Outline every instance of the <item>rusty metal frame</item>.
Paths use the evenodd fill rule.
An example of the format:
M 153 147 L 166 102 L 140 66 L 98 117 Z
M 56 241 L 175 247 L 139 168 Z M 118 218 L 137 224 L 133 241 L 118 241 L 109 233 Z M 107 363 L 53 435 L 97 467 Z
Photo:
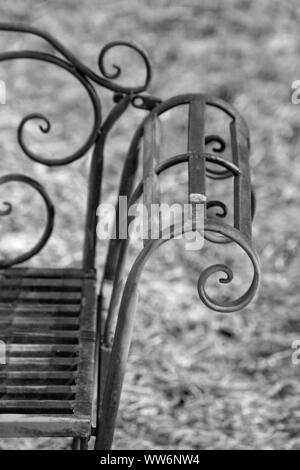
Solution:
M 254 193 L 250 182 L 249 159 L 250 142 L 248 129 L 244 120 L 234 108 L 218 98 L 201 94 L 187 94 L 174 97 L 157 105 L 138 128 L 131 143 L 125 164 L 120 187 L 119 195 L 126 195 L 130 200 L 129 207 L 136 202 L 149 187 L 147 179 L 150 175 L 144 171 L 143 179 L 133 192 L 134 176 L 137 170 L 140 145 L 147 131 L 147 126 L 157 120 L 161 114 L 178 106 L 189 105 L 189 121 L 187 153 L 176 155 L 153 166 L 151 171 L 157 176 L 177 164 L 185 162 L 189 165 L 189 201 L 193 203 L 190 196 L 196 193 L 200 195 L 199 204 L 205 204 L 204 238 L 215 243 L 224 243 L 233 242 L 240 246 L 249 257 L 253 267 L 253 279 L 247 291 L 237 299 L 224 302 L 217 302 L 209 296 L 206 290 L 206 284 L 210 276 L 218 272 L 225 274 L 219 281 L 223 283 L 231 283 L 234 274 L 228 266 L 221 264 L 212 265 L 201 272 L 198 282 L 199 296 L 206 306 L 214 310 L 226 313 L 239 310 L 248 305 L 255 295 L 259 285 L 260 277 L 259 259 L 251 243 L 251 223 L 255 212 Z M 96 442 L 96 449 L 109 449 L 112 443 L 125 369 L 130 346 L 138 295 L 137 290 L 140 277 L 146 263 L 157 248 L 167 241 L 162 230 L 157 239 L 147 241 L 143 249 L 136 259 L 129 274 L 121 297 L 122 292 L 120 287 L 124 272 L 125 261 L 129 243 L 128 240 L 112 240 L 103 279 L 103 289 L 106 282 L 113 281 L 111 300 L 107 313 L 102 350 L 106 357 L 105 384 L 99 418 L 101 426 Z M 206 201 L 205 186 L 205 176 L 214 179 L 234 178 L 234 222 L 231 226 L 220 220 L 227 215 L 227 206 L 221 201 Z M 216 135 L 205 135 L 205 111 L 207 106 L 213 106 L 230 118 L 229 126 L 231 139 L 232 162 L 225 160 L 221 155 L 225 148 L 225 143 L 222 138 Z M 193 218 L 189 225 L 171 226 L 171 239 L 180 233 L 196 230 Z M 210 207 L 218 207 L 223 210 L 217 216 L 209 216 Z M 212 170 L 206 167 L 206 162 L 211 162 L 221 167 L 221 170 Z M 149 155 L 144 150 L 144 158 L 156 160 L 156 148 Z M 155 186 L 157 182 L 153 182 L 150 192 L 154 202 L 157 198 Z M 214 153 L 206 152 L 206 145 L 214 143 Z M 213 234 L 223 235 L 222 239 L 214 238 Z M 116 307 L 121 298 L 119 312 Z M 151 141 L 155 146 L 155 135 Z M 155 124 L 151 127 L 155 134 Z
M 253 278 L 250 287 L 239 299 L 219 303 L 208 295 L 205 285 L 213 273 L 222 272 L 225 276 L 219 282 L 230 283 L 233 277 L 232 270 L 227 265 L 217 264 L 206 269 L 199 275 L 198 288 L 200 299 L 211 309 L 226 313 L 242 309 L 253 299 L 259 284 L 260 272 L 258 258 L 252 246 L 251 225 L 255 210 L 255 199 L 250 180 L 249 157 L 250 144 L 248 128 L 244 120 L 234 108 L 218 98 L 202 94 L 187 94 L 174 97 L 163 102 L 158 98 L 144 94 L 151 80 L 151 66 L 148 56 L 142 48 L 126 41 L 117 41 L 107 44 L 101 51 L 98 59 L 99 73 L 95 72 L 84 64 L 52 36 L 39 29 L 22 25 L 0 23 L 0 31 L 13 32 L 34 35 L 47 42 L 54 50 L 53 54 L 29 50 L 0 53 L 0 62 L 23 59 L 47 62 L 61 68 L 73 76 L 84 88 L 92 105 L 94 116 L 93 125 L 88 137 L 78 150 L 60 159 L 53 159 L 34 153 L 25 141 L 25 129 L 28 122 L 34 120 L 39 122 L 41 132 L 48 133 L 52 127 L 48 117 L 38 112 L 31 113 L 23 118 L 19 125 L 17 135 L 19 145 L 27 157 L 39 164 L 50 166 L 60 166 L 69 164 L 83 157 L 89 150 L 93 148 L 89 177 L 82 269 L 87 272 L 95 269 L 97 209 L 100 202 L 104 152 L 107 138 L 112 128 L 130 105 L 148 112 L 147 116 L 139 125 L 130 144 L 124 164 L 118 196 L 128 196 L 129 206 L 143 196 L 146 204 L 159 201 L 159 175 L 173 166 L 183 162 L 187 162 L 189 175 L 188 201 L 194 208 L 198 204 L 204 204 L 205 216 L 203 231 L 205 239 L 215 243 L 234 242 L 242 248 L 252 262 Z M 125 369 L 130 346 L 137 302 L 137 288 L 140 276 L 148 259 L 166 241 L 161 229 L 158 239 L 145 242 L 143 249 L 134 262 L 124 287 L 122 282 L 129 243 L 128 239 L 115 239 L 110 241 L 98 299 L 98 314 L 97 353 L 95 372 L 95 392 L 94 421 L 91 425 L 91 433 L 96 436 L 95 449 L 109 449 L 112 443 Z M 159 148 L 156 126 L 159 118 L 163 113 L 183 105 L 189 106 L 188 143 L 186 153 L 174 156 L 162 162 L 158 159 Z M 139 86 L 125 87 L 114 82 L 122 73 L 119 66 L 113 65 L 114 71 L 108 71 L 105 64 L 107 52 L 116 47 L 127 47 L 139 55 L 145 66 L 145 82 Z M 19 257 L 0 261 L 0 268 L 7 268 L 23 262 L 36 255 L 45 245 L 50 237 L 55 219 L 55 211 L 50 198 L 46 191 L 39 183 L 25 175 L 11 174 L 0 177 L 0 185 L 13 181 L 27 184 L 39 192 L 44 201 L 47 213 L 46 226 L 41 238 L 32 249 Z M 206 201 L 206 178 L 216 179 L 234 179 L 234 222 L 232 227 L 223 221 L 227 213 L 227 208 L 223 201 Z M 228 117 L 232 160 L 227 160 L 222 155 L 226 145 L 221 136 L 205 134 L 206 107 L 213 107 Z M 106 118 L 102 120 L 101 100 L 94 86 L 99 85 L 113 92 L 114 105 Z M 196 230 L 194 218 L 187 226 L 171 226 L 171 240 L 178 234 Z M 145 140 L 143 160 L 143 180 L 134 188 L 142 144 Z M 87 440 L 76 440 L 73 445 L 74 449 L 87 447 Z M 12 210 L 11 204 L 5 201 L 6 208 L 0 211 L 0 216 L 7 216 Z M 211 207 L 217 207 L 220 212 L 214 216 L 210 215 Z M 207 162 L 214 163 L 214 168 L 207 166 Z M 207 146 L 212 144 L 212 150 L 208 151 Z M 117 224 L 119 208 L 117 204 Z

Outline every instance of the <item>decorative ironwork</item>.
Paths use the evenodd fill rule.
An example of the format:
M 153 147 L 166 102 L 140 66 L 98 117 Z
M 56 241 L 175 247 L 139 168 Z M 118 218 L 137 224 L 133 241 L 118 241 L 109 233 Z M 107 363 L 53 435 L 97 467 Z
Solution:
M 257 257 L 253 249 L 248 243 L 251 238 L 251 220 L 254 215 L 254 193 L 250 184 L 248 163 L 249 153 L 249 138 L 247 126 L 243 119 L 231 106 L 217 98 L 203 95 L 183 95 L 170 99 L 155 107 L 151 114 L 157 118 L 165 112 L 178 106 L 187 105 L 191 106 L 195 103 L 200 102 L 198 106 L 203 108 L 210 106 L 218 109 L 230 118 L 230 129 L 232 141 L 233 162 L 226 160 L 221 156 L 221 152 L 225 150 L 225 142 L 221 137 L 214 135 L 205 136 L 203 131 L 203 148 L 198 150 L 198 159 L 204 163 L 208 162 L 218 166 L 223 169 L 214 171 L 206 167 L 205 175 L 216 179 L 235 178 L 234 228 L 220 222 L 220 218 L 225 219 L 229 210 L 223 201 L 207 201 L 205 205 L 207 212 L 207 222 L 214 221 L 214 230 L 209 230 L 210 224 L 206 222 L 206 228 L 204 232 L 204 237 L 211 242 L 220 243 L 236 242 L 243 247 L 253 263 L 255 280 L 247 293 L 238 300 L 223 304 L 214 303 L 207 295 L 205 289 L 200 286 L 214 271 L 214 267 L 200 275 L 199 288 L 199 295 L 206 305 L 219 311 L 233 311 L 242 308 L 253 298 L 258 284 L 259 272 Z M 143 138 L 145 125 L 149 118 L 148 116 L 138 129 L 132 141 L 127 157 L 120 190 L 120 195 L 130 196 L 131 189 L 125 182 L 131 179 L 129 168 L 137 168 L 138 149 Z M 168 158 L 154 167 L 154 172 L 157 176 L 174 166 L 186 162 L 189 166 L 194 153 L 194 148 L 185 153 Z M 141 196 L 143 192 L 144 181 L 140 181 L 130 199 L 129 207 L 135 203 Z M 112 248 L 108 256 L 109 262 L 109 267 L 107 267 L 107 277 L 113 279 L 114 275 L 109 272 L 113 263 L 112 258 L 117 256 L 116 243 L 112 241 Z M 200 140 L 196 144 L 196 152 L 201 138 L 201 129 L 197 128 L 199 121 L 198 119 L 195 126 L 196 139 Z M 200 171 L 194 172 L 189 176 L 195 179 L 195 184 L 199 185 L 202 169 Z M 205 152 L 205 147 L 211 143 L 218 144 L 213 146 L 213 151 L 219 154 Z M 217 206 L 219 210 L 214 217 L 209 215 L 209 209 Z M 222 280 L 226 284 L 231 281 L 233 275 L 228 275 L 226 281 Z M 212 232 L 224 236 L 218 238 L 211 236 Z M 224 268 L 225 273 L 229 273 L 229 268 Z M 242 234 L 243 238 L 238 238 L 238 233 Z M 197 192 L 205 192 L 204 188 Z
M 17 182 L 25 184 L 31 187 L 38 192 L 44 201 L 46 212 L 46 225 L 40 238 L 32 248 L 26 252 L 16 257 L 4 260 L 0 260 L 0 269 L 7 268 L 16 264 L 22 263 L 28 260 L 38 253 L 46 244 L 53 230 L 55 210 L 50 198 L 43 186 L 33 179 L 25 175 L 19 174 L 7 174 L 9 175 L 0 176 L 0 186 L 7 183 L 13 182 Z M 1 215 L 9 215 L 13 209 L 12 203 L 5 201 L 2 203 L 7 206 L 7 210 L 1 211 Z
M 41 113 L 35 112 L 29 114 L 22 119 L 18 127 L 17 134 L 18 143 L 25 154 L 33 161 L 48 166 L 60 166 L 69 164 L 81 158 L 94 146 L 93 156 L 90 173 L 89 189 L 86 225 L 86 235 L 83 264 L 85 268 L 92 268 L 94 264 L 96 237 L 96 210 L 100 200 L 100 190 L 102 175 L 102 169 L 103 153 L 106 137 L 111 128 L 126 109 L 130 102 L 136 107 L 143 109 L 150 109 L 157 104 L 158 100 L 149 96 L 139 95 L 147 88 L 151 78 L 151 68 L 150 61 L 145 51 L 140 47 L 126 41 L 115 41 L 108 44 L 100 51 L 98 61 L 99 70 L 103 76 L 99 75 L 86 66 L 55 38 L 49 34 L 37 28 L 16 24 L 0 23 L 0 31 L 17 32 L 37 36 L 51 45 L 55 52 L 59 53 L 63 58 L 48 53 L 28 50 L 0 53 L 0 63 L 12 60 L 29 59 L 52 64 L 66 71 L 82 85 L 86 92 L 92 105 L 94 116 L 92 128 L 85 142 L 73 153 L 62 158 L 50 158 L 34 153 L 29 147 L 25 140 L 25 131 L 27 123 L 35 120 L 40 122 L 39 127 L 40 131 L 45 134 L 50 132 L 51 128 L 50 118 Z M 112 49 L 119 47 L 125 47 L 136 52 L 143 61 L 145 68 L 145 80 L 143 84 L 130 87 L 120 85 L 112 81 L 121 76 L 122 70 L 118 65 L 113 65 L 113 71 L 109 71 L 105 63 L 107 55 Z M 93 83 L 108 89 L 115 93 L 114 98 L 116 103 L 104 122 L 102 122 L 101 107 L 101 102 Z M 37 254 L 45 245 L 46 241 L 30 252 L 30 256 L 18 257 L 0 262 L 1 267 L 8 267 L 22 262 Z M 2 211 L 0 215 L 7 215 L 7 211 Z
M 199 274 L 198 289 L 200 298 L 207 307 L 224 313 L 238 310 L 245 307 L 253 298 L 258 288 L 260 275 L 258 258 L 252 246 L 251 227 L 255 209 L 255 195 L 250 183 L 249 158 L 249 135 L 246 123 L 234 108 L 218 98 L 201 94 L 185 94 L 163 101 L 156 97 L 145 94 L 151 79 L 151 66 L 148 56 L 142 48 L 126 41 L 109 42 L 99 53 L 98 61 L 99 73 L 95 72 L 76 57 L 55 38 L 42 30 L 17 24 L 0 23 L 0 31 L 15 32 L 37 36 L 48 43 L 54 50 L 53 54 L 29 50 L 0 53 L 0 62 L 25 59 L 49 63 L 67 72 L 83 86 L 92 105 L 93 113 L 93 125 L 84 143 L 74 152 L 58 159 L 35 153 L 26 142 L 26 125 L 33 120 L 38 122 L 41 133 L 49 133 L 51 129 L 50 118 L 39 112 L 33 112 L 22 118 L 17 131 L 18 143 L 26 156 L 36 163 L 51 167 L 66 165 L 76 161 L 93 148 L 89 174 L 86 221 L 82 268 L 85 273 L 95 269 L 97 209 L 100 201 L 104 151 L 107 138 L 112 128 L 129 105 L 148 112 L 146 118 L 139 125 L 130 144 L 124 164 L 118 196 L 127 196 L 130 206 L 142 196 L 146 205 L 160 201 L 158 176 L 179 164 L 186 163 L 188 168 L 187 200 L 194 210 L 201 203 L 205 213 L 203 229 L 204 239 L 214 243 L 236 243 L 248 255 L 253 267 L 252 281 L 246 292 L 237 299 L 220 301 L 211 298 L 207 291 L 207 281 L 216 273 L 221 273 L 220 283 L 229 284 L 233 278 L 232 268 L 224 264 L 216 264 L 205 269 Z M 99 297 L 99 311 L 105 324 L 104 336 L 100 337 L 100 325 L 97 332 L 98 351 L 102 342 L 102 355 L 108 351 L 109 364 L 103 378 L 99 371 L 103 363 L 100 352 L 96 372 L 98 387 L 97 403 L 96 448 L 110 449 L 112 441 L 127 357 L 131 340 L 137 297 L 137 285 L 144 266 L 155 250 L 165 242 L 163 230 L 160 230 L 158 239 L 145 241 L 144 247 L 135 261 L 122 290 L 122 281 L 129 240 L 116 239 L 110 241 Z M 174 155 L 163 161 L 159 161 L 159 144 L 157 140 L 157 121 L 162 114 L 183 105 L 189 108 L 187 149 L 185 153 Z M 45 228 L 39 241 L 26 253 L 7 260 L 0 260 L 0 268 L 7 268 L 23 262 L 34 256 L 45 246 L 52 232 L 54 220 L 54 207 L 45 189 L 36 181 L 26 175 L 12 174 L 0 177 L 0 185 L 10 182 L 25 183 L 37 191 L 44 201 L 47 214 Z M 122 75 L 121 66 L 113 64 L 110 71 L 106 63 L 107 54 L 116 47 L 124 47 L 138 54 L 145 67 L 145 79 L 143 83 L 135 86 L 122 86 L 114 81 Z M 229 210 L 224 201 L 206 199 L 206 179 L 234 181 L 233 224 L 225 223 Z M 214 108 L 229 120 L 231 160 L 225 159 L 226 141 L 217 134 L 206 134 L 206 107 Z M 114 105 L 103 122 L 102 120 L 101 101 L 94 85 L 99 85 L 113 92 Z M 197 230 L 193 213 L 189 224 L 170 227 L 172 239 L 178 234 Z M 144 151 L 142 162 L 143 178 L 134 189 L 135 179 L 140 162 L 140 149 L 143 145 Z M 107 284 L 112 285 L 108 308 L 104 308 L 103 301 Z M 12 205 L 5 200 L 0 215 L 4 217 L 11 213 Z M 119 207 L 117 205 L 117 225 Z
M 224 264 L 216 264 L 203 270 L 198 279 L 198 292 L 203 303 L 211 309 L 226 313 L 242 309 L 252 300 L 258 288 L 260 277 L 259 261 L 251 242 L 251 224 L 254 211 L 252 204 L 254 194 L 250 183 L 249 162 L 249 137 L 247 125 L 236 110 L 220 99 L 205 95 L 189 94 L 172 98 L 156 106 L 137 129 L 130 146 L 125 164 L 120 187 L 119 195 L 130 197 L 129 207 L 143 195 L 145 204 L 154 203 L 159 199 L 158 176 L 177 164 L 186 162 L 189 170 L 189 178 L 188 199 L 191 204 L 204 204 L 205 215 L 203 228 L 204 238 L 212 242 L 220 243 L 219 239 L 213 238 L 215 234 L 223 237 L 222 242 L 233 242 L 240 246 L 250 259 L 253 269 L 252 282 L 244 294 L 235 300 L 219 301 L 211 298 L 206 289 L 207 283 L 211 276 L 217 273 L 224 274 L 219 278 L 219 283 L 228 284 L 234 279 L 232 269 Z M 167 242 L 161 230 L 158 239 L 146 241 L 144 248 L 135 260 L 124 287 L 119 311 L 115 310 L 120 296 L 120 285 L 123 275 L 128 244 L 128 240 L 112 240 L 108 254 L 104 277 L 103 289 L 106 281 L 113 281 L 111 300 L 107 314 L 106 327 L 104 333 L 104 344 L 107 348 L 114 341 L 107 373 L 100 417 L 105 426 L 100 429 L 96 442 L 97 448 L 106 449 L 111 446 L 124 374 L 126 359 L 129 350 L 137 299 L 137 285 L 146 262 L 157 248 Z M 173 156 L 159 163 L 159 144 L 157 140 L 157 121 L 161 114 L 182 105 L 189 105 L 189 122 L 187 152 L 180 155 Z M 205 176 L 224 179 L 234 178 L 234 222 L 232 227 L 223 221 L 226 217 L 228 210 L 223 201 L 206 201 Z M 225 149 L 225 141 L 220 137 L 215 135 L 205 136 L 205 115 L 206 107 L 214 107 L 230 119 L 229 125 L 231 140 L 232 161 L 226 160 L 221 154 Z M 144 145 L 144 159 L 150 159 L 144 167 L 143 179 L 133 191 L 134 176 L 138 167 L 139 148 L 142 141 Z M 171 226 L 171 239 L 178 234 L 194 231 L 196 227 L 193 217 L 189 225 Z M 209 162 L 222 168 L 217 172 L 209 171 L 205 163 Z M 206 147 L 211 143 L 219 144 L 213 146 L 213 151 L 219 154 L 206 152 Z M 219 211 L 214 217 L 208 211 L 213 207 L 218 207 Z M 121 364 L 119 368 L 112 367 L 117 363 Z M 191 199 L 191 195 L 200 197 Z

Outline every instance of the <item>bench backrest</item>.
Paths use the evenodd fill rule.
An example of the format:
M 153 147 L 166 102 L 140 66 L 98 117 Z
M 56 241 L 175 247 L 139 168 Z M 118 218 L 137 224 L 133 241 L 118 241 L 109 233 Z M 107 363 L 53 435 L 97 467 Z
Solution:
M 29 60 L 35 62 L 46 63 L 70 74 L 84 89 L 92 106 L 93 122 L 88 136 L 83 144 L 75 151 L 61 158 L 49 158 L 38 153 L 27 143 L 27 130 L 30 123 L 38 124 L 41 132 L 48 133 L 52 127 L 48 117 L 40 113 L 30 113 L 21 120 L 17 130 L 17 138 L 19 146 L 24 154 L 36 164 L 54 168 L 70 165 L 92 152 L 88 179 L 87 200 L 84 235 L 82 265 L 83 269 L 88 270 L 93 269 L 95 264 L 96 242 L 97 210 L 100 200 L 102 177 L 104 148 L 107 136 L 118 119 L 132 101 L 147 88 L 151 77 L 151 70 L 148 57 L 142 49 L 125 41 L 111 42 L 101 50 L 98 61 L 100 74 L 96 73 L 84 64 L 57 40 L 49 34 L 36 28 L 15 24 L 8 24 L 0 23 L 0 31 L 7 33 L 12 32 L 38 37 L 47 43 L 47 49 L 50 45 L 54 53 L 24 49 L 17 51 L 5 52 L 0 54 L 0 63 L 6 65 L 7 61 Z M 39 253 L 48 241 L 52 233 L 56 220 L 55 209 L 50 192 L 36 180 L 34 175 L 14 172 L 9 169 L 10 173 L 0 176 L 0 186 L 11 183 L 25 184 L 38 192 L 44 202 L 46 211 L 45 224 L 42 234 L 37 242 L 32 242 L 33 246 L 25 249 L 23 253 L 0 260 L 0 268 L 7 268 L 29 260 Z M 143 85 L 126 87 L 113 81 L 121 74 L 121 68 L 114 66 L 117 72 L 113 73 L 107 69 L 106 56 L 115 47 L 126 47 L 137 53 L 142 60 L 146 69 L 145 80 Z M 114 104 L 106 119 L 102 119 L 102 107 L 99 92 L 95 85 L 99 85 L 113 92 Z M 0 213 L 2 224 L 6 223 L 5 219 L 14 210 L 9 201 L 4 201 Z M 146 107 L 143 98 L 136 107 Z M 48 77 L 41 77 L 42 81 Z M 70 238 L 72 233 L 70 227 Z

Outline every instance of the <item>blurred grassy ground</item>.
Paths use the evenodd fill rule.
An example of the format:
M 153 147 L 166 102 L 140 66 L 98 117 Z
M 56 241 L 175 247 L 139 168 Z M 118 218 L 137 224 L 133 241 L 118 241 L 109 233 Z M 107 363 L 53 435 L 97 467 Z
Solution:
M 120 38 L 138 41 L 149 51 L 154 63 L 151 93 L 165 98 L 188 90 L 209 92 L 232 102 L 247 119 L 252 135 L 252 174 L 257 193 L 258 207 L 254 228 L 254 240 L 262 262 L 263 280 L 259 295 L 246 310 L 229 316 L 222 316 L 207 310 L 200 304 L 196 290 L 196 281 L 203 262 L 213 262 L 206 249 L 198 260 L 183 252 L 182 247 L 172 244 L 151 262 L 143 278 L 134 338 L 122 400 L 115 442 L 115 448 L 147 449 L 300 449 L 299 367 L 291 364 L 291 342 L 300 337 L 299 247 L 300 167 L 300 110 L 289 101 L 291 82 L 300 78 L 299 3 L 295 0 L 284 3 L 276 0 L 180 1 L 162 1 L 128 0 L 80 2 L 76 0 L 41 2 L 31 0 L 10 2 L 1 0 L 0 6 L 1 19 L 34 24 L 54 34 L 85 62 L 94 67 L 101 47 L 108 41 Z M 21 117 L 42 107 L 55 123 L 51 136 L 45 137 L 43 150 L 60 156 L 80 144 L 90 128 L 90 109 L 79 86 L 54 67 L 18 62 L 1 69 L 1 78 L 8 82 L 8 103 L 1 110 L 1 173 L 11 164 L 16 171 L 32 171 L 60 203 L 61 221 L 53 241 L 41 255 L 39 263 L 71 265 L 80 259 L 82 215 L 84 208 L 84 187 L 88 162 L 84 160 L 68 168 L 51 170 L 29 163 L 15 143 L 15 129 Z M 141 114 L 129 113 L 118 125 L 106 156 L 104 201 L 110 200 L 116 188 L 128 141 Z M 64 448 L 70 441 L 1 440 L 1 448 Z M 33 235 L 41 216 L 39 212 L 33 213 L 28 199 L 22 214 L 33 219 L 34 229 L 26 228 L 29 236 Z M 14 35 L 8 44 L 7 35 L 0 34 L 1 50 L 23 46 L 22 41 Z M 241 276 L 234 293 L 248 280 L 246 263 L 240 261 L 234 264 Z M 235 252 L 213 250 L 218 259 L 233 262 Z M 3 235 L 2 247 L 16 246 L 16 239 Z M 99 265 L 103 264 L 104 246 L 99 249 Z M 14 202 L 24 202 L 24 195 L 16 193 Z M 24 247 L 25 238 L 18 238 L 19 248 Z M 74 228 L 70 237 L 69 227 L 72 222 Z M 37 45 L 36 41 L 29 40 L 28 44 Z M 165 184 L 174 185 L 172 179 Z

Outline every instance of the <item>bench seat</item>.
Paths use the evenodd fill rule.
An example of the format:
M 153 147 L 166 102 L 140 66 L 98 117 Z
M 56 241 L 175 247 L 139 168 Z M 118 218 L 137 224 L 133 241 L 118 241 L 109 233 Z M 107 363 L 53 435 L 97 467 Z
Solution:
M 5 363 L 0 365 L 0 437 L 35 436 L 73 436 L 87 438 L 91 433 L 91 421 L 96 328 L 96 284 L 94 271 L 85 272 L 79 269 L 41 269 L 11 268 L 0 272 L 0 340 L 5 348 Z

